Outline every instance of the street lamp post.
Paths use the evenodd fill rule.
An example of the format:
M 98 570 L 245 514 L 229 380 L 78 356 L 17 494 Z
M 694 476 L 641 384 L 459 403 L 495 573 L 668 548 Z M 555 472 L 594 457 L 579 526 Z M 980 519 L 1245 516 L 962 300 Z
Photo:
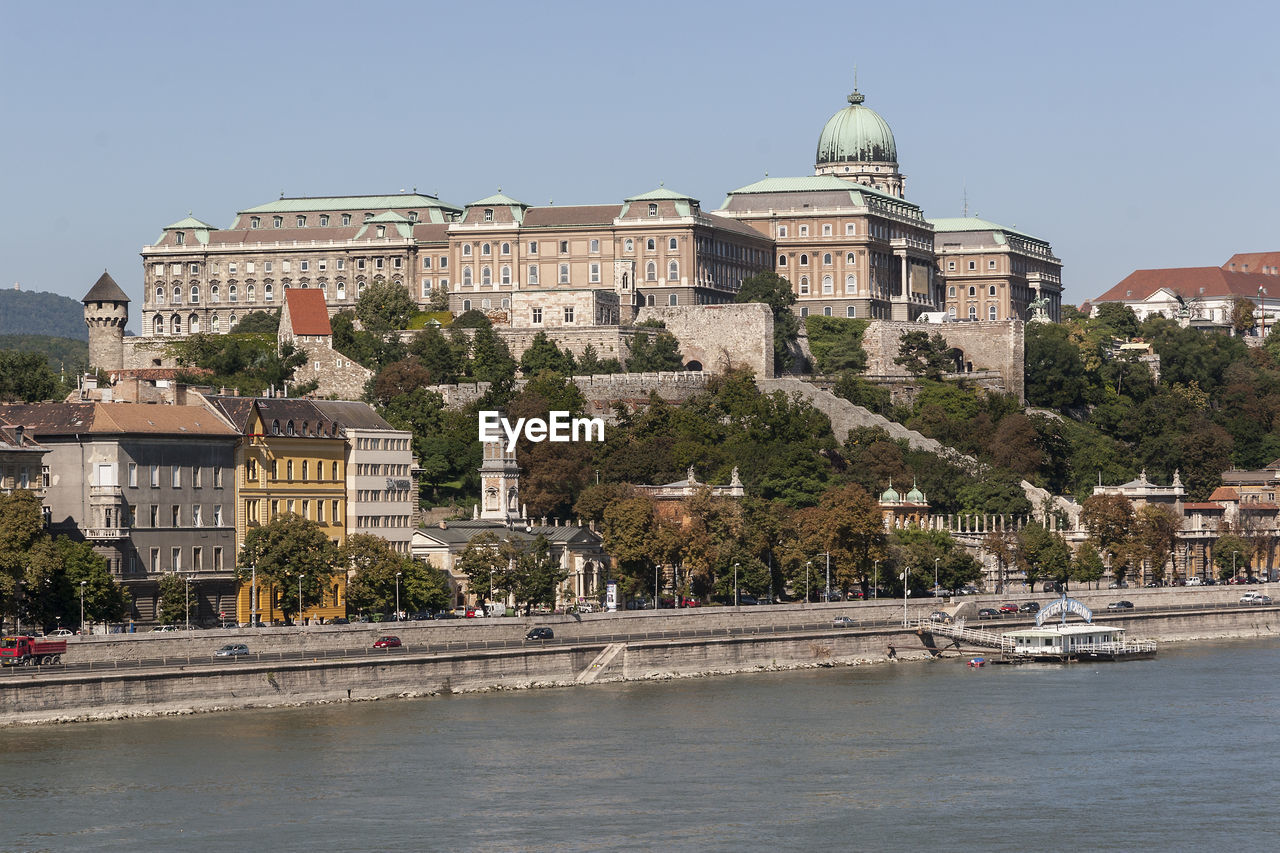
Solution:
M 399 622 L 400 616 L 400 580 L 403 572 L 398 571 L 395 576 L 396 590 L 396 613 L 395 620 Z
M 1232 553 L 1232 574 L 1233 582 L 1236 575 L 1236 559 L 1239 552 L 1234 550 Z
M 184 612 L 187 631 L 190 629 L 190 613 L 189 606 L 190 578 L 190 574 L 184 574 Z
M 659 609 L 660 605 L 659 574 L 659 566 L 655 561 L 654 568 L 654 581 L 655 597 L 654 608 L 655 610 Z
M 734 603 L 735 607 L 739 607 L 738 574 L 740 563 L 734 562 Z
M 826 565 L 826 584 L 825 599 L 829 604 L 830 600 L 831 585 L 830 578 L 830 553 L 825 551 Z
M 934 594 L 935 600 L 938 596 L 939 588 L 939 568 L 940 558 L 935 557 L 935 579 Z
M 80 586 L 80 632 L 83 636 L 85 632 L 84 601 L 84 594 L 86 585 L 86 581 L 81 580 L 79 584 Z
M 879 560 L 874 560 L 873 583 L 873 599 L 878 599 L 878 566 Z
M 904 596 L 903 594 L 904 608 L 903 625 L 905 628 L 908 624 L 908 608 L 909 586 L 909 568 L 905 566 L 901 576 L 904 587 Z
M 811 561 L 806 561 L 806 595 L 805 600 L 806 606 L 809 602 L 810 589 L 809 586 L 809 580 L 811 565 Z
M 302 585 L 303 579 L 307 576 L 304 574 L 300 574 L 298 580 L 298 622 L 301 623 L 303 609 L 302 600 Z
M 256 564 L 251 565 L 250 615 L 250 627 L 258 627 L 257 612 Z

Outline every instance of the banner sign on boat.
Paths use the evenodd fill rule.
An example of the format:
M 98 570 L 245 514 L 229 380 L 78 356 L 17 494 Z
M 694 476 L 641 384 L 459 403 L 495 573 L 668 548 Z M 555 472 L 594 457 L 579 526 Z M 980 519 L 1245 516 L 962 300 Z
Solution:
M 1059 599 L 1054 601 L 1038 612 L 1036 619 L 1037 627 L 1042 626 L 1047 619 L 1060 614 L 1065 618 L 1065 614 L 1073 613 L 1079 616 L 1086 622 L 1092 623 L 1092 611 L 1081 602 L 1072 598 L 1068 598 L 1064 595 Z

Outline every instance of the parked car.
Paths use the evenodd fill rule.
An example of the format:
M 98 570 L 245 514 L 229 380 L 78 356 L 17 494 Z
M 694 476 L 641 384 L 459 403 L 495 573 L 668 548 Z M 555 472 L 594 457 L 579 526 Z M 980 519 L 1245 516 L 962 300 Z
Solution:
M 1192 576 L 1185 579 L 1184 586 L 1199 586 L 1203 585 L 1203 581 L 1201 577 L 1197 576 Z
M 848 616 L 835 616 L 832 621 L 832 627 L 841 628 L 845 628 L 854 627 L 856 624 L 856 620 Z
M 977 615 L 979 619 L 994 619 L 999 618 L 1000 614 L 995 608 L 980 608 Z
M 162 625 L 153 627 L 151 632 L 176 632 L 181 629 L 176 625 L 167 625 Z
M 1040 605 L 1036 602 L 1025 602 L 1019 606 L 1018 611 L 1019 613 L 1030 614 L 1038 613 L 1040 609 Z
M 759 601 L 755 596 L 740 592 L 738 596 L 738 602 L 740 606 L 754 606 L 759 605 Z M 835 597 L 839 593 L 833 590 L 832 594 L 833 596 L 831 600 L 840 600 Z
M 554 638 L 554 633 L 552 628 L 548 627 L 534 627 L 527 632 L 526 639 L 531 640 L 549 640 Z
M 350 624 L 348 619 L 345 617 L 336 617 L 330 620 L 329 624 L 336 625 L 346 625 Z
M 1273 599 L 1268 595 L 1262 593 L 1252 592 L 1246 592 L 1240 599 L 1240 603 L 1246 605 L 1270 605 Z
M 934 622 L 950 624 L 953 620 L 951 615 L 943 611 L 933 611 L 930 615 L 930 621 Z
M 1018 606 L 1012 603 L 1004 603 L 999 606 L 998 610 L 1001 615 L 1010 615 L 1017 614 L 1018 610 Z
M 1111 582 L 1108 586 L 1109 589 L 1127 589 L 1129 584 L 1125 581 L 1121 580 L 1122 581 L 1115 581 Z
M 398 636 L 392 635 L 382 635 L 373 644 L 373 648 L 400 648 L 402 643 Z
M 218 649 L 214 653 L 214 657 L 233 657 L 248 656 L 250 652 L 246 644 L 236 643 L 227 644 Z
M 1107 605 L 1107 610 L 1111 611 L 1128 610 L 1134 609 L 1134 606 L 1132 602 L 1127 600 L 1121 600 L 1112 602 Z
M 58 628 L 50 632 L 49 632 L 47 636 L 54 637 L 63 637 L 74 636 L 75 632 L 65 628 Z
M 445 620 L 461 618 L 456 611 L 442 611 L 436 614 L 434 618 L 437 620 Z

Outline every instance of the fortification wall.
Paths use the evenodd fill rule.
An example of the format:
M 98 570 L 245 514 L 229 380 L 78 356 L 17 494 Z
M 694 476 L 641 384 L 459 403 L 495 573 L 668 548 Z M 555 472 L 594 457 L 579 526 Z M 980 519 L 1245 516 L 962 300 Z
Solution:
M 697 368 L 719 373 L 731 368 L 747 367 L 759 378 L 773 378 L 773 316 L 768 306 L 758 303 L 664 307 L 643 307 L 637 316 L 637 323 L 659 319 L 680 342 L 680 348 L 687 367 L 695 361 Z
M 168 368 L 178 368 L 176 360 L 166 355 L 165 350 L 171 339 L 151 337 L 126 337 L 123 341 L 123 349 L 121 361 L 123 369 Z
M 942 335 L 949 345 L 963 351 L 966 370 L 977 371 L 989 370 L 998 372 L 1005 390 L 1024 401 L 1024 323 L 1018 320 L 951 323 L 919 323 L 888 321 L 872 321 L 864 334 L 863 346 L 868 356 L 867 374 L 880 377 L 910 376 L 903 367 L 894 363 L 900 352 L 900 340 L 906 332 L 917 331 Z

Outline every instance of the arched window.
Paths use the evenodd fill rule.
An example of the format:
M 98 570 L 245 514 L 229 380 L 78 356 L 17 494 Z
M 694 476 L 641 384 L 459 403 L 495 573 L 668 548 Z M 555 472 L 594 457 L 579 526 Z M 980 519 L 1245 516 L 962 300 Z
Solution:
M 649 261 L 646 266 L 646 281 L 657 281 L 656 265 L 653 261 Z
M 155 303 L 159 305 L 164 304 L 165 300 L 165 294 L 164 287 L 158 284 L 155 288 Z
M 346 298 L 346 287 L 345 282 L 341 281 L 336 283 L 336 299 L 342 300 Z
M 468 287 L 472 286 L 473 280 L 472 270 L 470 266 L 464 266 L 462 276 L 462 282 L 463 286 Z
M 997 320 L 997 306 L 993 304 L 988 306 L 988 319 L 992 321 Z
M 534 264 L 529 266 L 528 271 L 528 281 L 530 285 L 534 286 L 538 285 L 539 281 L 538 265 Z
M 823 258 L 823 266 L 830 266 L 832 263 L 832 257 L 831 253 L 824 253 Z
M 367 283 L 363 280 L 359 280 L 357 283 L 357 296 L 363 293 Z
M 481 251 L 482 255 L 487 256 L 491 255 L 491 248 L 490 244 L 486 242 L 482 244 Z
M 211 285 L 210 290 L 210 301 L 213 303 L 220 303 L 220 289 L 218 285 Z
M 273 285 L 270 283 L 265 283 L 263 289 L 264 301 L 273 301 Z
M 993 284 L 989 286 L 989 296 L 994 297 L 997 295 L 997 286 Z
M 278 419 L 274 419 L 272 423 L 272 434 L 276 435 L 280 435 L 280 423 Z
M 634 242 L 632 238 L 627 238 L 624 242 L 624 248 L 625 252 L 630 253 L 634 251 Z
M 846 259 L 846 263 L 851 265 L 856 262 L 856 258 L 854 252 L 848 252 Z
M 968 289 L 968 297 L 976 297 L 976 287 L 971 285 Z
M 646 250 L 652 251 L 656 249 L 656 244 L 654 238 L 648 238 L 646 242 Z
M 172 333 L 176 335 L 181 335 L 182 321 L 180 316 L 175 314 L 171 318 L 171 325 Z
M 481 282 L 482 286 L 490 286 L 492 282 L 491 268 L 487 265 L 481 267 Z
M 677 260 L 671 260 L 668 265 L 667 276 L 668 281 L 679 281 L 679 266 Z
M 845 284 L 846 293 L 857 293 L 857 283 L 855 274 L 847 274 Z
M 295 426 L 293 420 L 288 420 L 286 427 L 286 434 L 290 436 L 295 435 Z M 288 478 L 292 480 L 292 461 L 288 461 Z
M 976 305 L 968 305 L 968 316 L 970 320 L 975 320 L 977 317 L 977 309 Z
M 511 247 L 509 242 L 502 242 L 500 249 L 502 255 L 509 255 L 511 252 Z
M 822 294 L 831 294 L 834 292 L 833 279 L 831 275 L 828 274 L 823 276 L 822 281 Z
M 218 314 L 213 314 L 211 317 L 211 332 L 216 333 L 220 333 L 220 318 Z
M 190 290 L 190 300 L 191 304 L 198 304 L 200 301 L 200 290 L 198 285 L 191 285 Z
M 651 307 L 655 305 L 655 296 L 651 294 L 647 296 L 647 306 Z
M 175 304 L 181 304 L 182 300 L 182 289 L 180 285 L 175 285 L 172 290 L 173 302 Z
M 808 266 L 808 254 L 801 254 L 799 260 L 800 266 Z
M 957 293 L 957 289 L 955 285 L 950 285 L 948 288 L 948 298 L 955 298 Z
M 809 278 L 806 276 L 802 276 L 800 280 L 800 294 L 809 294 L 810 290 Z
M 200 331 L 200 321 L 198 315 L 195 314 L 191 314 L 188 320 L 188 326 L 190 334 L 198 334 Z
M 252 303 L 256 301 L 256 293 L 254 285 L 248 285 L 246 291 L 246 297 L 248 302 Z
M 472 246 L 468 243 L 464 243 L 462 247 L 462 255 L 468 257 L 472 255 Z
M 153 334 L 160 335 L 165 335 L 165 321 L 162 315 L 157 314 L 154 318 L 153 323 Z
M 471 300 L 467 299 L 463 301 L 463 311 L 465 312 L 471 310 Z
M 237 316 L 234 312 L 229 315 L 228 326 L 229 330 L 234 329 L 237 322 Z
M 669 250 L 678 250 L 678 245 L 677 238 L 671 237 L 669 240 Z
M 502 285 L 511 285 L 511 271 L 510 267 L 505 265 L 501 267 L 500 276 L 500 281 Z
M 785 254 L 779 253 L 778 258 L 778 266 L 787 266 L 787 258 Z
M 238 301 L 238 295 L 237 286 L 233 284 L 228 286 L 228 298 L 230 302 L 234 303 Z

